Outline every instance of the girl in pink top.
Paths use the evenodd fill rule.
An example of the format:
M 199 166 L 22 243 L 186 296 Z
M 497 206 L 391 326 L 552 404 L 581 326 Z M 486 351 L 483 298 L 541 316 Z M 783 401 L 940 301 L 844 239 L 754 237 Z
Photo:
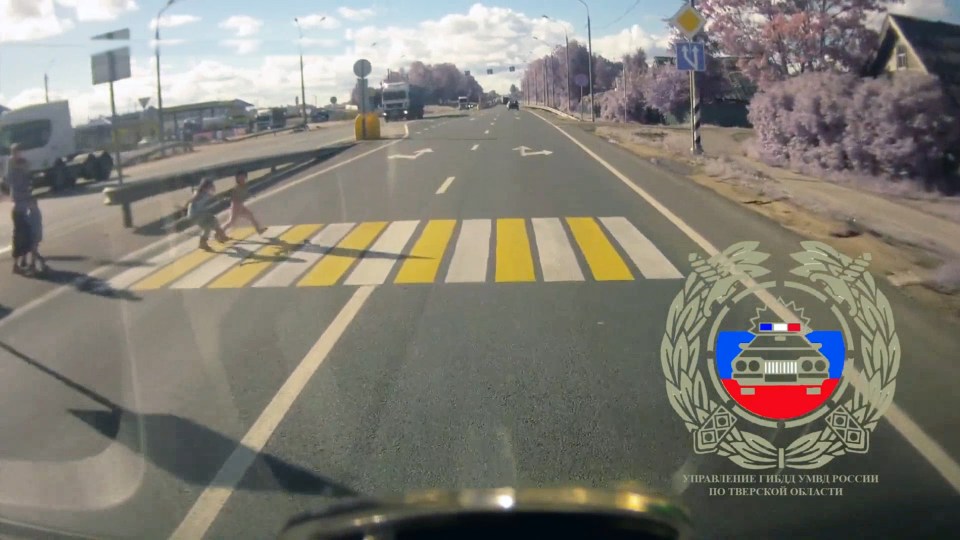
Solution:
M 262 227 L 250 209 L 246 206 L 245 202 L 249 195 L 248 189 L 246 183 L 247 175 L 245 171 L 238 171 L 235 175 L 236 185 L 232 191 L 231 198 L 230 218 L 224 228 L 226 229 L 234 227 L 239 220 L 243 218 L 253 224 L 260 236 L 265 232 L 266 228 Z

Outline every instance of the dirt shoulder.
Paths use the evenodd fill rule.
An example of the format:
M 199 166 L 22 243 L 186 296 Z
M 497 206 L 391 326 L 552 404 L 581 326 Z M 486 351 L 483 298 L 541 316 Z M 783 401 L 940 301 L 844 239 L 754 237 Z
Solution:
M 960 265 L 960 200 L 872 192 L 871 186 L 838 184 L 765 165 L 750 157 L 747 144 L 753 135 L 750 129 L 707 127 L 701 132 L 705 156 L 691 156 L 689 130 L 684 128 L 598 123 L 593 133 L 609 142 L 622 146 L 660 166 L 687 177 L 805 237 L 822 241 L 851 256 L 869 251 L 873 256 L 872 270 L 922 304 L 960 321 L 960 295 L 958 291 Z

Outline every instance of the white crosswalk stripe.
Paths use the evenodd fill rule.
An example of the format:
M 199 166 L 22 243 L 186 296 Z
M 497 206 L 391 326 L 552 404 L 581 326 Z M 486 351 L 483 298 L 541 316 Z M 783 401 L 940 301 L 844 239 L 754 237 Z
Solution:
M 391 223 L 369 250 L 344 283 L 346 285 L 376 285 L 383 284 L 418 226 L 420 221 L 413 220 L 409 221 L 399 221 Z
M 478 283 L 486 281 L 492 229 L 491 220 L 483 219 L 471 219 L 462 221 L 460 233 L 456 243 L 452 260 L 445 281 L 449 283 Z
M 571 244 L 561 222 L 558 218 L 536 218 L 532 221 L 538 253 L 544 280 L 548 282 L 583 281 L 584 277 L 581 271 Z
M 290 285 L 322 258 L 325 249 L 333 248 L 356 224 L 354 223 L 336 223 L 324 227 L 319 233 L 312 238 L 300 249 L 290 254 L 289 259 L 279 264 L 259 280 L 252 285 L 257 288 L 276 287 L 285 287 Z
M 676 269 L 654 244 L 624 217 L 605 217 L 599 219 L 620 245 L 631 260 L 637 267 L 643 276 L 649 279 L 678 279 L 684 276 Z

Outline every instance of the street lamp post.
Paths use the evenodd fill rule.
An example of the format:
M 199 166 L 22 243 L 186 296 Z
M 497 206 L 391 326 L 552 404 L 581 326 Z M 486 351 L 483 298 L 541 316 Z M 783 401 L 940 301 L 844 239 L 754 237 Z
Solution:
M 161 84 L 160 49 L 160 24 L 163 13 L 174 4 L 176 0 L 168 0 L 164 7 L 160 9 L 157 16 L 155 30 L 155 55 L 157 86 L 157 98 L 158 136 L 161 143 L 165 141 L 164 123 L 163 116 L 163 106 Z M 161 144 L 161 155 L 165 152 Z
M 584 5 L 587 10 L 588 47 L 588 67 L 589 89 L 591 100 L 590 107 L 591 105 L 591 118 L 594 123 L 596 118 L 594 103 L 594 93 L 592 69 L 592 46 L 591 23 L 589 7 L 584 0 L 577 0 Z
M 44 82 L 45 102 L 48 103 L 50 102 L 49 96 L 48 81 L 48 73 L 50 69 L 53 65 L 57 59 L 55 59 L 50 61 L 50 62 L 45 69 L 44 74 Z
M 305 127 L 307 124 L 306 101 L 305 96 L 304 68 L 302 50 L 302 42 L 303 38 L 301 29 L 298 18 L 294 19 L 298 29 L 299 39 L 298 43 L 299 47 L 300 68 L 301 88 L 301 105 L 303 124 Z M 321 18 L 321 23 L 325 18 L 325 17 Z

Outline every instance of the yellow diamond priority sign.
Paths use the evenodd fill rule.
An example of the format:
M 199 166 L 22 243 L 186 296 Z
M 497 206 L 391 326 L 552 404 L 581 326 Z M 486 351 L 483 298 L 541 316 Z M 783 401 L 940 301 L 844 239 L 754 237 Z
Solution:
M 705 17 L 689 4 L 685 4 L 669 21 L 671 25 L 675 27 L 689 39 L 691 39 L 699 33 L 703 28 L 706 22 Z

